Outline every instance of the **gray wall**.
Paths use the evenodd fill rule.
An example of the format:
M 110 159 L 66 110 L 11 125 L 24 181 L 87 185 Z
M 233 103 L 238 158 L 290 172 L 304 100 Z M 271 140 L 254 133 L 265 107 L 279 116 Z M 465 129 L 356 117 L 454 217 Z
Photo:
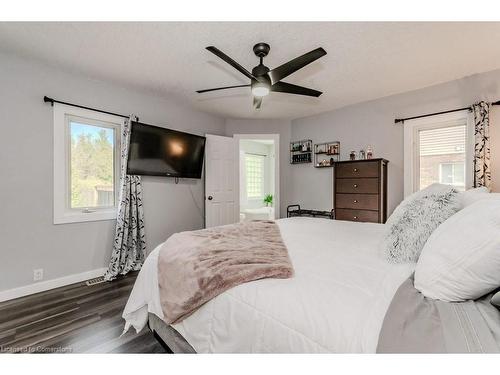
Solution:
M 53 187 L 53 128 L 51 107 L 41 101 L 44 95 L 123 113 L 135 112 L 144 122 L 200 134 L 280 134 L 280 187 L 281 217 L 286 216 L 286 205 L 297 202 L 309 208 L 330 209 L 332 204 L 331 169 L 316 169 L 311 165 L 289 165 L 289 143 L 291 139 L 311 138 L 315 142 L 341 140 L 342 159 L 346 159 L 350 149 L 358 150 L 372 144 L 376 157 L 389 158 L 389 207 L 391 211 L 403 198 L 403 138 L 402 125 L 394 125 L 394 117 L 403 117 L 469 105 L 476 100 L 500 100 L 500 71 L 485 73 L 428 88 L 355 105 L 316 116 L 293 120 L 265 120 L 223 119 L 196 111 L 170 99 L 68 73 L 34 62 L 0 53 L 0 109 L 1 119 L 0 148 L 0 291 L 32 283 L 33 268 L 44 268 L 44 279 L 48 280 L 106 266 L 109 259 L 115 221 L 105 221 L 56 225 L 52 225 Z M 174 232 L 203 227 L 203 185 L 201 181 L 183 181 L 177 186 L 170 179 L 146 177 L 144 183 L 146 230 L 150 250 Z M 500 108 L 495 108 L 492 114 L 492 166 L 494 190 L 500 189 L 500 157 L 500 127 Z
M 223 119 L 195 111 L 170 99 L 94 80 L 78 75 L 65 73 L 45 65 L 0 53 L 0 112 L 1 116 L 0 151 L 0 291 L 33 283 L 33 268 L 44 268 L 44 281 L 107 266 L 111 249 L 115 221 L 106 221 L 53 225 L 53 123 L 51 106 L 42 102 L 44 95 L 67 101 L 84 104 L 126 114 L 133 112 L 144 122 L 200 134 L 208 133 L 224 135 L 225 124 Z M 182 181 L 176 186 L 171 179 L 144 177 L 144 205 L 148 246 L 150 250 L 173 233 L 182 230 L 197 229 L 203 227 L 203 184 L 201 180 Z
M 291 195 L 290 176 L 289 151 L 290 133 L 291 129 L 289 120 L 265 120 L 261 119 L 257 120 L 245 119 L 226 119 L 225 123 L 226 129 L 226 135 L 231 136 L 235 134 L 280 134 L 280 140 L 280 211 L 281 217 L 286 217 L 286 207 L 289 201 L 289 196 Z
M 389 160 L 388 207 L 390 213 L 403 198 L 403 125 L 394 123 L 395 118 L 407 117 L 468 106 L 478 100 L 496 101 L 500 99 L 500 70 L 497 70 L 426 88 L 355 105 L 319 115 L 293 120 L 291 124 L 291 139 L 311 139 L 316 143 L 328 141 L 341 141 L 341 159 L 346 160 L 351 150 L 359 151 L 369 145 L 373 146 L 375 157 L 382 157 Z M 332 168 L 316 169 L 310 164 L 292 165 L 288 174 L 293 187 L 290 199 L 306 207 L 328 210 L 332 208 Z M 494 189 L 499 189 L 500 178 L 495 179 L 496 171 L 500 172 L 500 153 L 493 152 L 500 149 L 500 125 L 496 126 L 500 111 L 498 107 L 493 106 L 491 128 Z

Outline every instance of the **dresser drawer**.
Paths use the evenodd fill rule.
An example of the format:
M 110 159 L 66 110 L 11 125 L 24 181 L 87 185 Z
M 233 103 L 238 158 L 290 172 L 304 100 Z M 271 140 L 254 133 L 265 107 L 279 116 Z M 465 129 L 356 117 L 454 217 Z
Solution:
M 335 207 L 338 208 L 358 209 L 367 210 L 379 210 L 379 196 L 376 194 L 336 194 L 335 199 Z
M 338 220 L 355 221 L 364 222 L 368 222 L 379 223 L 379 212 L 377 211 L 362 210 L 340 209 L 335 209 L 335 219 Z
M 354 162 L 350 163 L 348 162 L 344 162 L 336 166 L 336 172 L 337 178 L 373 178 L 379 177 L 379 162 Z
M 344 193 L 379 194 L 379 178 L 365 178 L 349 179 L 345 178 L 343 179 L 336 179 L 336 193 Z

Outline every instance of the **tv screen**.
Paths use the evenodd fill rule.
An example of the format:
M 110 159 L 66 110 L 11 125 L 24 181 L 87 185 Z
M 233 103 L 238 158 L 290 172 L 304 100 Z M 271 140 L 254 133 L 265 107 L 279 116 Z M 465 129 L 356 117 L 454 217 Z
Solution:
M 173 177 L 194 178 L 201 178 L 204 154 L 205 142 L 205 137 L 136 122 L 132 122 L 128 158 L 127 173 L 131 175 L 147 175 Z

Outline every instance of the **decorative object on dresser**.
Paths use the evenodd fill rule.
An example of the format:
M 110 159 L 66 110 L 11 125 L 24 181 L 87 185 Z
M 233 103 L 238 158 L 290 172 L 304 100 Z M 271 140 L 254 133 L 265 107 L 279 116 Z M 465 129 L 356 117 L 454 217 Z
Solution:
M 300 205 L 296 204 L 292 205 L 287 206 L 287 218 L 292 217 L 300 216 L 313 217 L 321 217 L 331 219 L 335 218 L 334 217 L 333 210 L 329 211 L 314 210 L 306 209 L 301 209 Z
M 372 159 L 373 157 L 373 148 L 370 146 L 368 146 L 366 150 L 366 159 Z
M 314 145 L 314 152 L 315 156 L 314 165 L 317 168 L 329 167 L 333 167 L 334 163 L 339 161 L 340 153 L 340 142 L 336 141 L 332 142 L 319 143 Z
M 349 161 L 343 161 L 334 163 L 333 190 L 333 195 L 335 219 L 342 220 L 366 222 L 385 223 L 387 216 L 387 167 L 388 161 L 384 159 L 373 159 Z
M 312 140 L 300 140 L 298 141 L 294 141 L 290 142 L 290 164 L 311 163 L 312 161 Z

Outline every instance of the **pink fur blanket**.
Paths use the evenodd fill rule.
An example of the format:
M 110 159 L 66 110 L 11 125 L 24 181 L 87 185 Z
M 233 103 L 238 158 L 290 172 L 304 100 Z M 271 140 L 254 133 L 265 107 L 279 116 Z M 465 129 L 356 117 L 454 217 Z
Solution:
M 290 278 L 293 274 L 293 268 L 277 224 L 271 221 L 251 221 L 195 231 L 177 233 L 170 237 L 161 248 L 158 261 L 158 275 L 161 304 L 165 320 L 168 324 L 180 322 L 206 302 L 232 287 L 251 281 L 266 278 Z

